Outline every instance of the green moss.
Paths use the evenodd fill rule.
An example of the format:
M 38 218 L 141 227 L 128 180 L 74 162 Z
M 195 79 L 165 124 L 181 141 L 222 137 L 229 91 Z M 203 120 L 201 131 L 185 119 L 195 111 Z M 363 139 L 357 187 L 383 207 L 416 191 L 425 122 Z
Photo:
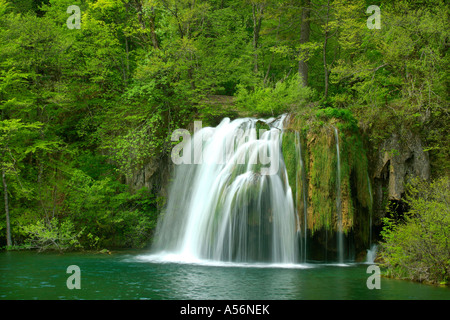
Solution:
M 303 199 L 303 193 L 308 194 L 308 186 L 307 179 L 303 179 L 302 175 L 308 176 L 308 154 L 307 149 L 305 146 L 305 139 L 299 131 L 288 130 L 283 133 L 283 139 L 282 150 L 289 182 L 294 200 L 294 204 L 299 217 L 300 221 L 304 221 L 304 217 L 305 205 Z M 300 163 L 301 159 L 304 165 L 303 168 L 305 172 L 303 172 Z M 301 154 L 302 159 L 299 158 Z M 299 152 L 301 147 L 301 153 Z
M 258 140 L 260 137 L 260 130 L 264 130 L 268 131 L 270 130 L 270 126 L 266 123 L 258 120 L 255 125 L 256 132 L 257 138 Z
M 307 180 L 308 204 L 308 228 L 313 233 L 321 229 L 336 230 L 337 226 L 336 195 L 336 173 L 337 157 L 334 131 L 334 127 L 338 127 L 340 150 L 341 188 L 340 188 L 344 229 L 345 234 L 357 227 L 358 236 L 365 240 L 369 236 L 369 216 L 372 209 L 372 200 L 369 188 L 368 171 L 368 161 L 362 138 L 358 131 L 353 117 L 350 112 L 331 108 L 327 108 L 319 111 L 303 110 L 301 114 L 292 115 L 283 136 L 283 154 L 288 174 L 289 183 L 292 189 L 297 210 L 301 216 L 303 212 L 301 173 L 298 153 L 295 147 L 295 132 L 300 132 L 300 139 L 302 143 L 302 153 Z
M 370 234 L 370 215 L 372 214 L 373 206 L 373 201 L 369 183 L 370 183 L 368 171 L 368 160 L 364 146 L 360 135 L 347 135 L 343 140 L 346 151 L 347 161 L 349 167 L 348 178 L 349 183 L 353 185 L 354 194 L 352 194 L 352 203 L 354 208 L 358 208 L 359 211 L 357 216 L 355 216 L 356 222 L 360 227 L 357 231 L 357 236 L 361 239 L 368 239 Z
M 358 130 L 357 121 L 354 117 L 351 111 L 347 109 L 341 109 L 328 107 L 324 109 L 320 109 L 316 111 L 316 115 L 318 118 L 327 120 L 336 119 L 342 120 L 337 125 L 338 131 L 347 130 L 356 132 Z
M 311 202 L 310 205 L 313 215 L 313 222 L 312 231 L 320 230 L 321 228 L 332 229 L 333 216 L 336 206 L 335 198 L 336 182 L 336 166 L 337 160 L 334 143 L 333 146 L 325 128 L 323 133 L 312 137 L 312 142 L 309 147 L 310 153 L 310 171 L 308 176 L 312 191 L 310 198 Z
M 295 143 L 295 132 L 288 130 L 283 133 L 282 140 L 282 152 L 287 172 L 289 184 L 292 190 L 292 194 L 295 195 L 297 190 L 296 181 L 296 177 L 298 169 L 298 157 L 296 152 Z

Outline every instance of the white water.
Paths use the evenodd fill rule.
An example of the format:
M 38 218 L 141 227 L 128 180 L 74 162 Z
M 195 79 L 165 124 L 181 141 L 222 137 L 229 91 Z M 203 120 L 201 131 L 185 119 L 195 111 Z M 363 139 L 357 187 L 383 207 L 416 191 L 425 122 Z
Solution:
M 301 261 L 306 263 L 307 257 L 307 235 L 308 237 L 307 228 L 307 186 L 306 179 L 305 168 L 303 160 L 300 136 L 299 132 L 295 132 L 295 136 L 296 150 L 298 155 L 300 171 L 300 177 L 296 176 L 297 182 L 296 180 L 297 189 L 297 193 L 299 188 L 301 182 L 302 197 L 303 205 L 303 233 L 301 247 Z M 300 229 L 300 222 L 299 227 Z
M 195 150 L 202 150 L 202 161 L 193 161 L 194 165 L 183 164 L 175 167 L 175 175 L 169 194 L 167 207 L 158 225 L 154 247 L 155 252 L 180 261 L 229 261 L 242 263 L 253 262 L 263 262 L 289 264 L 297 262 L 298 247 L 297 243 L 296 218 L 291 191 L 281 151 L 282 128 L 284 117 L 278 119 L 260 120 L 270 125 L 271 129 L 263 133 L 257 138 L 256 129 L 257 119 L 238 119 L 231 122 L 227 117 L 215 128 L 204 128 L 197 132 L 189 142 L 189 147 Z
M 369 222 L 369 246 L 371 249 L 372 245 L 372 222 L 373 216 L 372 218 L 373 212 L 373 197 L 371 185 L 369 176 L 367 173 L 367 178 L 369 197 L 371 198 L 369 198 L 371 203 L 370 203 Z
M 341 186 L 340 179 L 341 175 L 340 170 L 340 158 L 339 137 L 337 128 L 335 128 L 335 134 L 336 146 L 337 158 L 336 181 L 336 199 L 337 221 L 338 226 L 337 235 L 337 242 L 338 262 L 343 263 L 344 248 L 343 225 L 342 217 L 341 202 Z
M 206 259 L 197 259 L 188 257 L 181 254 L 177 254 L 166 252 L 159 252 L 159 253 L 148 255 L 140 255 L 133 257 L 132 261 L 156 263 L 165 263 L 188 264 L 206 266 L 223 267 L 266 268 L 274 268 L 297 269 L 306 269 L 313 268 L 321 264 L 306 264 L 275 262 L 235 262 Z M 334 264 L 326 264 L 330 266 Z M 342 266 L 348 266 L 347 264 Z
M 367 249 L 366 263 L 373 264 L 375 259 L 376 259 L 377 252 L 378 248 L 376 244 L 373 244 L 370 249 Z

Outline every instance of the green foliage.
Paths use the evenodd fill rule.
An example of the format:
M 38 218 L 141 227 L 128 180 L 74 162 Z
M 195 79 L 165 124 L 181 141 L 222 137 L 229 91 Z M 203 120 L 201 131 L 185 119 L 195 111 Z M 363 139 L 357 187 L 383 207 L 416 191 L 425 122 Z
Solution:
M 68 185 L 70 191 L 67 196 L 67 203 L 66 212 L 70 213 L 77 228 L 84 231 L 81 241 L 94 249 L 107 246 L 116 246 L 120 243 L 124 246 L 138 247 L 144 245 L 151 235 L 151 230 L 155 227 L 157 218 L 155 214 L 156 199 L 144 189 L 134 194 L 126 192 L 126 186 L 107 178 L 95 180 L 79 170 L 75 170 Z
M 238 91 L 236 97 L 236 103 L 237 107 L 243 110 L 252 110 L 256 115 L 265 116 L 276 116 L 303 106 L 309 102 L 312 96 L 312 90 L 308 87 L 302 87 L 298 74 L 295 75 L 289 78 L 276 84 L 275 87 L 267 87 L 259 86 L 252 90 L 248 90 L 243 86 L 238 86 Z
M 383 239 L 381 256 L 388 275 L 399 278 L 404 278 L 438 284 L 448 284 L 450 275 L 450 262 L 448 237 L 450 230 L 450 209 L 449 205 L 450 197 L 450 182 L 448 176 L 429 183 L 417 180 L 411 182 L 408 186 L 407 204 L 411 207 L 404 217 L 404 222 L 391 217 L 384 218 L 384 225 L 382 233 Z
M 316 116 L 321 119 L 328 120 L 333 119 L 338 119 L 344 121 L 338 123 L 337 127 L 341 130 L 347 130 L 358 131 L 358 126 L 357 121 L 354 117 L 352 113 L 349 109 L 341 109 L 329 107 L 324 109 L 320 109 L 316 111 Z
M 49 221 L 41 220 L 36 221 L 36 223 L 27 225 L 22 227 L 22 231 L 27 237 L 25 247 L 29 249 L 38 249 L 39 251 L 52 250 L 56 250 L 63 251 L 73 249 L 80 248 L 79 238 L 83 231 L 76 232 L 74 224 L 70 220 L 60 221 L 56 218 L 54 218 Z
M 448 173 L 450 163 L 447 125 L 442 122 L 448 122 L 448 92 L 443 88 L 448 87 L 446 77 L 449 60 L 444 40 L 449 34 L 448 25 L 449 7 L 443 1 L 437 0 L 418 4 L 408 1 L 382 2 L 382 27 L 378 30 L 370 30 L 357 20 L 358 13 L 364 12 L 365 2 L 355 1 L 351 5 L 339 0 L 338 20 L 341 32 L 338 38 L 342 51 L 331 69 L 330 78 L 336 93 L 330 100 L 334 105 L 351 109 L 358 120 L 361 128 L 368 132 L 371 140 L 376 144 L 396 130 L 399 123 L 418 132 L 430 147 L 432 165 L 436 176 Z

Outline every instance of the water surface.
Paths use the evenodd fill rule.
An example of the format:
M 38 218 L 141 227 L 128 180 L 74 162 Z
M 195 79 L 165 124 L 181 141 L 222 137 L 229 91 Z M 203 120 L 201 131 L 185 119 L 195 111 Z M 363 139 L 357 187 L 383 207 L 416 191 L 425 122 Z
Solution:
M 408 281 L 381 278 L 381 289 L 369 290 L 366 285 L 367 278 L 371 275 L 366 273 L 368 264 L 345 264 L 333 265 L 311 264 L 293 265 L 235 264 L 188 261 L 181 263 L 177 260 L 170 261 L 138 252 L 127 252 L 111 254 L 75 253 L 58 254 L 52 253 L 17 252 L 0 252 L 0 299 L 137 299 L 192 299 L 209 300 L 213 299 L 236 300 L 288 300 L 311 299 L 441 299 L 450 300 L 450 289 L 415 283 Z M 67 289 L 66 281 L 69 276 L 66 272 L 69 265 L 78 265 L 81 271 L 81 289 Z

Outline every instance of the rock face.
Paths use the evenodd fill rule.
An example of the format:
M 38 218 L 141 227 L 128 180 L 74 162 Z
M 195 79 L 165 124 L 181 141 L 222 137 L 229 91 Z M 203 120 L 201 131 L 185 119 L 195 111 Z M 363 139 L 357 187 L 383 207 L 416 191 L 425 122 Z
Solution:
M 405 191 L 405 184 L 411 177 L 417 177 L 427 180 L 430 178 L 430 163 L 428 153 L 423 150 L 423 146 L 420 137 L 408 130 L 401 129 L 392 135 L 381 143 L 377 152 L 374 152 L 373 162 L 374 166 L 372 172 L 374 187 L 374 199 L 375 211 L 379 216 L 384 210 L 384 206 L 388 200 L 394 200 L 401 201 Z
M 125 183 L 134 191 L 138 190 L 145 187 L 154 194 L 161 197 L 167 197 L 169 184 L 170 174 L 173 165 L 169 156 L 165 156 L 161 157 L 155 157 L 147 161 L 142 167 L 135 170 L 131 176 L 125 178 Z

